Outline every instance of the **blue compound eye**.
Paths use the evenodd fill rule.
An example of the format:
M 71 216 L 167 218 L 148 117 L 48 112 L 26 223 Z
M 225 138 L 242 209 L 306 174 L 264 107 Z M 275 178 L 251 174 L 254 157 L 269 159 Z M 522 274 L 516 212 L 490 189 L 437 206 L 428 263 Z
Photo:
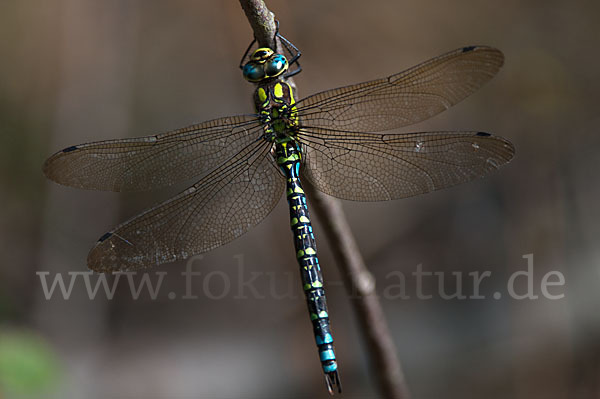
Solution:
M 275 54 L 272 58 L 265 63 L 265 72 L 268 77 L 272 77 L 277 76 L 287 69 L 288 65 L 287 59 L 283 55 L 279 54 Z
M 265 73 L 262 65 L 253 63 L 254 62 L 250 62 L 243 66 L 243 75 L 245 79 L 251 82 L 255 82 L 259 81 L 265 77 Z

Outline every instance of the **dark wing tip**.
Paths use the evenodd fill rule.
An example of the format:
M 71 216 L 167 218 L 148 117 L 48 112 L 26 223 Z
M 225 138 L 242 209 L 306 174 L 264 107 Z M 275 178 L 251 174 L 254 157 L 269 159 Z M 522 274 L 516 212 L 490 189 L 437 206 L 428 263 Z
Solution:
M 104 273 L 110 273 L 127 270 L 129 268 L 120 265 L 119 258 L 116 254 L 116 249 L 119 244 L 118 237 L 111 231 L 102 235 L 88 254 L 87 263 L 89 268 L 94 271 Z
M 504 64 L 504 55 L 501 51 L 496 48 L 490 46 L 480 45 L 474 45 L 472 46 L 467 46 L 462 48 L 461 51 L 462 53 L 481 52 L 485 52 L 489 54 L 489 60 L 496 64 L 500 67 Z
M 508 155 L 507 163 L 511 161 L 514 157 L 516 153 L 516 149 L 513 143 L 506 139 L 502 138 L 501 138 L 504 144 L 504 146 Z
M 65 185 L 70 185 L 61 177 L 63 176 L 64 168 L 61 168 L 61 160 L 64 161 L 63 157 L 68 155 L 74 151 L 75 151 L 81 148 L 78 146 L 69 146 L 60 151 L 56 152 L 45 161 L 42 167 L 42 171 L 47 178 L 57 183 Z
M 88 268 L 96 272 L 103 273 L 110 273 L 128 270 L 128 268 L 120 267 L 119 264 L 118 258 L 115 253 L 111 238 L 114 235 L 110 232 L 103 235 L 95 244 L 88 254 L 87 261 Z
M 514 158 L 515 152 L 515 147 L 513 143 L 503 137 L 499 136 L 495 136 L 491 134 L 484 132 L 476 132 L 474 136 L 488 138 L 501 145 L 501 147 L 496 147 L 497 154 L 500 158 L 501 163 L 497 166 L 499 167 L 508 163 Z
M 103 251 L 101 250 L 102 244 L 113 234 L 109 232 L 101 236 L 93 247 L 88 253 L 87 262 L 88 268 L 96 272 L 103 273 L 110 273 L 117 270 L 117 268 L 107 267 L 105 262 L 105 258 L 102 254 Z
M 66 148 L 61 151 L 63 153 L 67 153 L 75 150 L 78 149 L 78 146 L 71 146 Z
M 102 242 L 104 241 L 112 235 L 112 233 L 111 232 L 107 232 L 98 239 L 98 242 Z
M 55 160 L 63 154 L 64 150 L 59 152 L 58 152 L 49 157 L 44 163 L 42 167 L 42 170 L 45 176 L 49 179 L 58 183 L 61 181 L 57 180 L 57 176 L 58 177 L 55 170 Z
M 94 271 L 104 273 L 110 273 L 128 271 L 135 271 L 147 268 L 152 266 L 141 254 L 136 251 L 131 251 L 135 245 L 130 241 L 119 234 L 118 228 L 101 236 L 88 254 L 87 261 L 88 268 Z
M 479 53 L 482 55 L 487 52 L 486 57 L 489 62 L 496 65 L 499 69 L 504 63 L 504 55 L 501 51 L 496 48 L 490 46 L 482 45 L 471 45 L 460 48 L 454 52 L 463 55 L 468 56 L 467 53 Z

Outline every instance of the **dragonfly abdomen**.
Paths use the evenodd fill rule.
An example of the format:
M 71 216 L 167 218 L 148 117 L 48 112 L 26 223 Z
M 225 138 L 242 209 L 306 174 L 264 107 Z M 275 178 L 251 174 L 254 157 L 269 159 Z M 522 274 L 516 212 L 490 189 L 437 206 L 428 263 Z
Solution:
M 330 326 L 322 275 L 317 254 L 316 243 L 311 224 L 305 195 L 299 177 L 299 172 L 301 160 L 301 151 L 299 145 L 291 139 L 276 143 L 275 148 L 277 163 L 282 170 L 286 177 L 286 196 L 289 203 L 291 226 L 294 237 L 295 250 L 300 269 L 303 288 L 306 297 L 310 317 L 322 367 L 325 374 L 329 391 L 333 394 L 333 388 L 336 384 L 341 393 L 341 387 L 337 370 L 337 365 Z

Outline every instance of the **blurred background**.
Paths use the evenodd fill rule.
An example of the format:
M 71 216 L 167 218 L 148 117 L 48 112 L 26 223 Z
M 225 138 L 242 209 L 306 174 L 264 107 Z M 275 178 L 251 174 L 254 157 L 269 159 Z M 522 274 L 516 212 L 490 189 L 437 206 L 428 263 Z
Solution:
M 67 146 L 95 140 L 143 136 L 222 116 L 252 112 L 252 86 L 243 80 L 237 65 L 253 34 L 237 1 L 8 0 L 0 2 L 0 249 L 0 398 L 304 398 L 327 397 L 299 279 L 284 199 L 266 220 L 242 237 L 193 261 L 166 265 L 149 271 L 148 282 L 161 285 L 155 296 L 142 287 L 136 299 L 123 277 L 110 300 L 102 287 L 91 300 L 85 278 L 94 289 L 99 277 L 87 273 L 86 255 L 98 237 L 116 225 L 186 186 L 151 193 L 119 194 L 71 189 L 46 181 L 40 169 L 47 156 Z M 502 49 L 507 59 L 499 75 L 481 90 L 447 112 L 405 131 L 482 130 L 502 136 L 514 142 L 518 153 L 510 164 L 485 179 L 423 196 L 384 203 L 343 203 L 362 253 L 374 276 L 413 398 L 600 398 L 600 247 L 598 166 L 600 161 L 598 51 L 600 3 L 591 1 L 420 1 L 350 0 L 341 2 L 269 0 L 267 4 L 281 22 L 281 32 L 301 50 L 303 71 L 296 79 L 300 98 L 326 89 L 386 76 L 463 45 L 486 44 Z M 319 222 L 315 222 L 345 398 L 379 398 L 355 316 Z M 417 298 L 417 270 L 443 276 L 423 278 L 422 292 L 432 298 Z M 471 273 L 491 272 L 474 295 Z M 520 299 L 506 290 L 512 280 L 516 294 L 530 293 L 530 299 Z M 181 274 L 188 267 L 201 274 L 187 280 Z M 544 295 L 543 282 L 561 282 L 565 284 L 549 287 Z M 139 289 L 141 274 L 130 278 Z M 445 298 L 455 292 L 471 298 Z M 65 297 L 57 277 L 63 277 Z

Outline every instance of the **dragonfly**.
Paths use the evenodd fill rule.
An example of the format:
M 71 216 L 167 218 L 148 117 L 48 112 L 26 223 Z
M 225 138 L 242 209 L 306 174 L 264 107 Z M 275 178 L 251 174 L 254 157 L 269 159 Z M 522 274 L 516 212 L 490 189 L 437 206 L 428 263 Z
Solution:
M 215 119 L 164 133 L 135 138 L 106 140 L 67 147 L 48 158 L 42 168 L 46 176 L 59 184 L 85 189 L 123 192 L 154 189 L 193 179 L 197 181 L 184 191 L 128 220 L 101 236 L 89 253 L 87 263 L 92 270 L 107 273 L 139 269 L 184 259 L 219 247 L 239 237 L 267 216 L 285 193 L 288 203 L 295 250 L 319 356 L 328 390 L 342 392 L 322 276 L 306 198 L 301 181 L 307 181 L 318 190 L 341 199 L 359 201 L 387 201 L 423 194 L 479 178 L 509 162 L 514 154 L 514 147 L 507 139 L 478 131 L 441 131 L 406 133 L 388 132 L 430 118 L 466 98 L 496 75 L 503 63 L 503 53 L 486 45 L 462 47 L 390 76 L 321 92 L 296 101 L 293 90 L 287 79 L 300 71 L 300 51 L 277 32 L 276 39 L 283 44 L 282 51 L 261 46 L 250 53 L 252 43 L 240 63 L 245 79 L 255 84 L 254 99 L 255 113 Z

